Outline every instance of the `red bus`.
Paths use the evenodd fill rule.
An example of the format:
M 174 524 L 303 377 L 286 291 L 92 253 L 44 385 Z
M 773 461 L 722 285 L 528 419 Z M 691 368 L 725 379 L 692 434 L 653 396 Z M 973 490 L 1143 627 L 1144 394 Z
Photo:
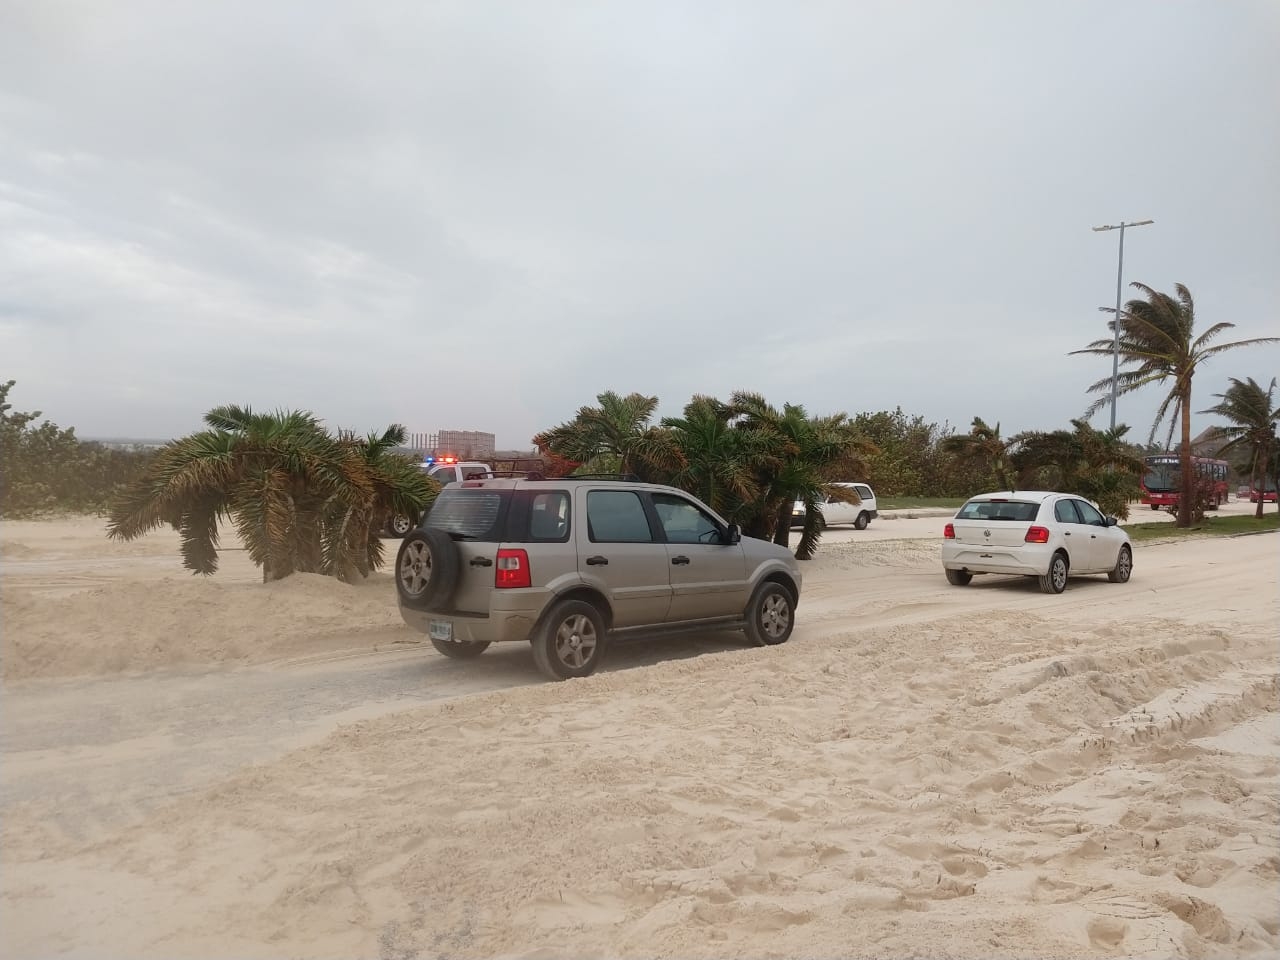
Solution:
M 1175 508 L 1178 502 L 1181 483 L 1179 454 L 1164 454 L 1144 457 L 1145 470 L 1141 482 L 1142 493 L 1141 502 L 1150 505 L 1154 511 L 1163 507 Z M 1227 461 L 1203 457 L 1192 457 L 1192 463 L 1196 473 L 1196 482 L 1205 492 L 1205 508 L 1214 509 L 1228 500 L 1228 488 L 1227 479 L 1229 467 Z

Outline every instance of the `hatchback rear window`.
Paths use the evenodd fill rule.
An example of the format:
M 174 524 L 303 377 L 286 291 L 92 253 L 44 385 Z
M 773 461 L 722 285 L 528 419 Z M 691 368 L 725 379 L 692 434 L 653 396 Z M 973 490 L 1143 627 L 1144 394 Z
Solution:
M 992 521 L 1029 522 L 1035 519 L 1041 505 L 1037 502 L 1005 500 L 974 500 L 966 503 L 956 515 L 956 519 Z
M 467 539 L 497 542 L 500 538 L 496 535 L 503 510 L 504 496 L 498 491 L 447 486 L 438 495 L 428 514 L 424 525 L 429 528 L 441 529 L 453 535 Z

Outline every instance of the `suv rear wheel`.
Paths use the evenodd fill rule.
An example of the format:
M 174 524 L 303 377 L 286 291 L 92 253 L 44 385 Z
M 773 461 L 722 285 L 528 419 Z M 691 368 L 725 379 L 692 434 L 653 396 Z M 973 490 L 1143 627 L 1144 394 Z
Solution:
M 532 646 L 535 663 L 544 674 L 555 680 L 586 677 L 594 671 L 603 657 L 605 646 L 605 629 L 603 619 L 598 609 L 583 600 L 563 600 L 556 604 L 548 613 L 532 639 Z
M 470 659 L 478 656 L 490 646 L 490 642 L 470 641 L 446 641 L 431 639 L 431 643 L 439 653 L 453 659 Z
M 790 593 L 780 584 L 771 581 L 763 584 L 753 596 L 746 609 L 744 632 L 748 640 L 758 646 L 777 645 L 788 641 L 794 627 L 793 603 Z
M 457 548 L 449 534 L 439 529 L 426 528 L 413 531 L 404 539 L 398 551 L 396 563 L 396 586 L 402 601 L 408 606 L 421 609 L 443 606 L 453 594 L 459 577 L 459 560 Z

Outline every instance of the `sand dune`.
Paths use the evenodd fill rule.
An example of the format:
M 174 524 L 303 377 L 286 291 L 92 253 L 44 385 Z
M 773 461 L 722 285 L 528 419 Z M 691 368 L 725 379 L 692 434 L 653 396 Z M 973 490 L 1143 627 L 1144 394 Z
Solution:
M 782 649 L 736 649 L 568 682 L 501 690 L 346 725 L 322 742 L 252 766 L 123 826 L 105 825 L 90 841 L 68 836 L 39 804 L 9 804 L 4 823 L 3 911 L 8 955 L 322 957 L 804 956 L 809 957 L 1197 957 L 1273 955 L 1280 949 L 1280 746 L 1275 545 L 1275 535 L 1144 548 L 1131 585 L 1078 580 L 1059 598 L 1009 583 L 957 590 L 940 583 L 934 544 L 891 541 L 831 550 L 815 563 L 797 637 Z M 199 580 L 179 587 L 205 592 L 210 631 L 256 637 L 336 631 L 342 612 L 328 586 L 299 582 L 285 608 L 258 584 L 242 594 Z M 84 601 L 120 626 L 145 598 L 125 590 Z M 348 588 L 353 631 L 380 628 L 359 588 Z M 306 595 L 317 619 L 288 626 Z M 162 595 L 196 603 L 170 582 Z

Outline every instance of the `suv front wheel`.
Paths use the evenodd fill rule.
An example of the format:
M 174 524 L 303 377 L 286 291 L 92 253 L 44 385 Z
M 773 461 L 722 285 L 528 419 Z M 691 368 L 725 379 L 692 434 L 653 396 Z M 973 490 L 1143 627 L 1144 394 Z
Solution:
M 563 600 L 555 605 L 548 613 L 532 639 L 532 647 L 535 664 L 545 675 L 554 680 L 586 677 L 594 671 L 603 657 L 605 646 L 605 630 L 603 618 L 595 606 L 581 600 Z
M 753 596 L 746 609 L 744 633 L 749 641 L 758 646 L 777 645 L 788 641 L 794 627 L 793 603 L 790 593 L 780 584 L 771 581 L 763 584 Z

